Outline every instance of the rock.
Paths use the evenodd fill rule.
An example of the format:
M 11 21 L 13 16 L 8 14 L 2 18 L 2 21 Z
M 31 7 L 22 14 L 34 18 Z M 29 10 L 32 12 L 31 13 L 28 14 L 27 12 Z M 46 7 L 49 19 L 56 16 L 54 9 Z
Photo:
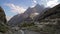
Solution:
M 2 8 L 1 6 L 0 9 L 0 21 L 1 21 L 5 23 L 7 22 L 5 13 L 3 9 Z
M 7 22 L 5 13 L 3 9 L 2 8 L 1 6 L 0 9 L 0 32 L 5 33 L 7 31 L 8 27 L 6 25 Z

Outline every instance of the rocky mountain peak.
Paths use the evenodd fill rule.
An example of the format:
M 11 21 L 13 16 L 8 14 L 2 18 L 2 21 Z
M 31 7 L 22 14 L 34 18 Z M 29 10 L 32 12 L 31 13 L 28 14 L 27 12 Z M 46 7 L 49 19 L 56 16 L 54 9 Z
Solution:
M 35 14 L 39 13 L 43 11 L 44 7 L 43 7 L 38 4 L 34 7 L 32 8 L 29 7 L 22 15 L 20 13 L 20 16 L 16 16 L 12 18 L 12 19 L 8 21 L 10 25 L 11 23 L 13 25 L 14 24 L 22 23 L 20 22 L 33 15 L 34 15 L 33 18 L 35 15 Z M 17 20 L 18 20 L 18 21 L 17 22 Z M 14 25 L 14 26 L 15 26 L 16 25 Z
M 35 7 L 39 7 L 41 5 L 37 4 L 36 5 Z

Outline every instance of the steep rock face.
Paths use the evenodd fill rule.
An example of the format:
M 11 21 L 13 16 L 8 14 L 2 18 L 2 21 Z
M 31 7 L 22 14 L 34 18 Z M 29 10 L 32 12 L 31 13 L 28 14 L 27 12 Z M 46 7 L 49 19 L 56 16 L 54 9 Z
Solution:
M 44 8 L 44 7 L 39 5 L 38 3 L 35 7 L 31 8 L 30 7 L 22 14 L 15 15 L 15 16 L 8 21 L 9 25 L 13 25 L 13 26 L 18 24 L 26 19 L 32 15 L 30 14 L 32 14 L 36 15 L 33 13 L 41 13 Z
M 6 16 L 4 11 L 0 6 L 0 32 L 5 33 L 7 30 L 8 29 L 6 25 L 7 19 L 6 21 Z
M 56 16 L 54 16 L 53 17 L 54 17 L 58 18 L 59 17 L 56 17 L 59 16 L 60 18 L 59 13 L 60 15 L 60 4 L 46 11 L 41 15 L 39 19 L 43 19 L 49 17 L 49 16 L 52 17 L 53 14 L 57 15 L 56 14 L 58 15 Z
M 4 22 L 5 24 L 6 22 L 6 16 L 3 9 L 0 7 L 0 21 Z

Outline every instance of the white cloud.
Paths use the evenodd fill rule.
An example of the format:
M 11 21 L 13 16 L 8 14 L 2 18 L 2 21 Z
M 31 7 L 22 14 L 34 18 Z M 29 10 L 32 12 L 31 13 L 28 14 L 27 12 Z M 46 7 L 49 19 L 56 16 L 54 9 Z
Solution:
M 9 8 L 10 6 L 11 11 L 15 13 L 20 13 L 20 14 L 25 12 L 25 10 L 27 10 L 22 7 L 17 5 L 11 4 L 6 4 Z
M 37 1 L 35 0 L 32 1 L 35 3 L 37 3 Z
M 53 7 L 57 5 L 58 4 L 60 3 L 58 1 L 60 0 L 49 0 L 47 3 L 47 7 Z

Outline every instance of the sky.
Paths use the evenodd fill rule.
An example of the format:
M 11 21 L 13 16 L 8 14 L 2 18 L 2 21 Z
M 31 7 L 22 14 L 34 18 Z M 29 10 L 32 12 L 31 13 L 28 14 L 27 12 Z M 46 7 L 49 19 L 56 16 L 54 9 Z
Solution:
M 33 7 L 37 4 L 44 5 L 46 7 L 53 7 L 58 4 L 60 3 L 60 0 L 0 0 L 0 6 L 4 9 L 6 16 L 8 20 L 15 15 L 18 14 L 24 13 L 27 9 L 29 7 Z

